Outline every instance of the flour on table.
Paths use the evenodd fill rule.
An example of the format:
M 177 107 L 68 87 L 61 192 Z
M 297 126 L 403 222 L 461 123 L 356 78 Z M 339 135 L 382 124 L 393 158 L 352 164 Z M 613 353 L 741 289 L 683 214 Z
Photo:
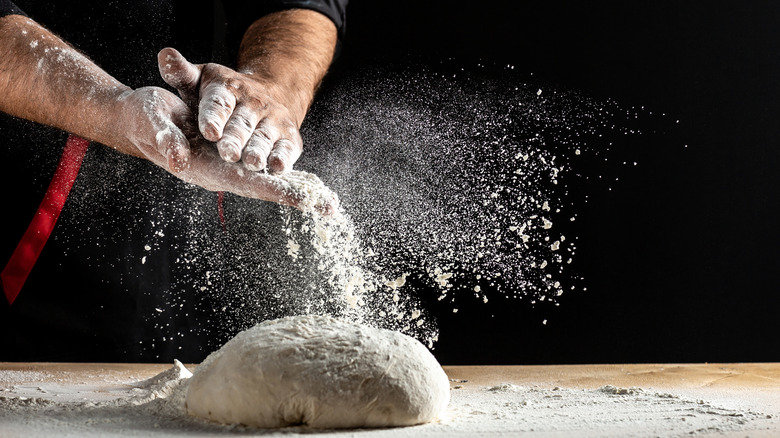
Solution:
M 310 315 L 269 321 L 240 333 L 219 350 L 213 353 L 199 366 L 191 379 L 186 399 L 188 413 L 217 422 L 269 428 L 303 424 L 317 428 L 343 428 L 405 426 L 435 421 L 444 411 L 450 398 L 448 378 L 436 360 L 424 346 L 414 339 L 397 332 L 373 328 L 328 317 Z
M 83 372 L 0 370 L 0 437 L 80 438 L 124 437 L 245 436 L 348 438 L 366 435 L 381 438 L 417 438 L 543 436 L 553 438 L 583 437 L 614 438 L 653 436 L 663 438 L 686 436 L 779 436 L 780 416 L 770 391 L 725 391 L 716 385 L 691 388 L 674 388 L 622 387 L 615 384 L 582 388 L 538 386 L 533 383 L 522 385 L 507 382 L 484 386 L 478 382 L 454 378 L 450 402 L 438 421 L 419 426 L 372 430 L 318 430 L 303 426 L 274 430 L 260 430 L 245 426 L 220 424 L 186 414 L 185 398 L 191 378 L 183 366 L 177 362 L 173 368 L 144 381 L 128 372 Z

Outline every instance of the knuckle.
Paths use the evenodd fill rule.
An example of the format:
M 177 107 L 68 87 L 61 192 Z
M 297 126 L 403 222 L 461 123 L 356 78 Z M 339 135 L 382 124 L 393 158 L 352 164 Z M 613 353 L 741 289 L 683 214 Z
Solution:
M 273 140 L 271 134 L 264 129 L 256 129 L 254 132 L 253 136 L 259 141 L 263 143 L 269 143 Z
M 230 125 L 231 129 L 238 131 L 251 133 L 254 129 L 254 125 L 251 120 L 246 117 L 242 115 L 238 115 L 234 114 L 230 120 Z
M 284 138 L 277 141 L 274 146 L 275 152 L 283 154 L 288 154 L 296 149 L 294 142 L 288 139 Z
M 207 63 L 203 65 L 203 73 L 205 77 L 211 78 L 223 76 L 225 67 L 219 64 L 213 63 Z
M 201 130 L 212 130 L 216 132 L 221 132 L 221 126 L 219 122 L 212 117 L 209 117 L 201 112 L 201 116 L 199 122 L 199 126 Z
M 293 136 L 291 135 L 286 139 L 286 143 L 291 151 L 298 152 L 302 151 L 302 140 L 300 136 L 296 131 Z
M 259 155 L 267 156 L 272 148 L 272 142 L 266 137 L 256 134 L 252 135 L 247 143 L 247 150 Z
M 230 106 L 228 97 L 221 93 L 214 93 L 208 97 L 207 102 L 212 106 L 221 109 L 228 109 Z
M 284 127 L 285 131 L 292 134 L 293 133 L 297 134 L 298 132 L 298 128 L 295 123 L 291 120 L 286 118 L 280 124 Z
M 265 111 L 268 109 L 269 105 L 266 99 L 260 96 L 253 94 L 249 93 L 244 96 L 242 100 L 243 103 L 256 112 Z
M 278 137 L 278 130 L 274 126 L 267 123 L 261 123 L 255 130 L 254 132 L 259 138 L 268 142 L 273 142 L 274 139 Z
M 287 122 L 282 123 L 282 127 L 283 137 L 289 140 L 294 143 L 299 143 L 301 139 L 300 133 L 297 127 L 291 122 L 287 121 Z
M 243 81 L 240 80 L 236 78 L 231 77 L 227 77 L 229 78 L 226 78 L 223 85 L 228 89 L 232 91 L 239 91 L 243 89 Z

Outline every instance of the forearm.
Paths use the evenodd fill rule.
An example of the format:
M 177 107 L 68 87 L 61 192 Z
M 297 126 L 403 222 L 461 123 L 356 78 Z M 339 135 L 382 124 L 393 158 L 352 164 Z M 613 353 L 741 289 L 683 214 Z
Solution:
M 299 128 L 316 91 L 333 58 L 337 39 L 337 30 L 332 21 L 318 12 L 301 9 L 293 9 L 268 15 L 258 20 L 246 31 L 240 48 L 237 71 L 255 76 L 268 83 L 275 84 L 273 89 L 274 97 L 285 104 L 293 113 Z
M 224 162 L 209 145 L 201 145 L 193 151 L 188 138 L 194 138 L 197 131 L 191 109 L 180 99 L 165 89 L 154 87 L 144 87 L 132 90 L 112 77 L 58 38 L 27 18 L 19 15 L 0 16 L 0 111 L 22 118 L 57 127 L 115 148 L 121 152 L 145 158 L 187 181 L 211 190 L 229 191 L 240 195 L 302 207 L 308 206 L 306 194 L 285 180 L 259 172 L 249 172 L 244 165 Z M 232 75 L 215 77 L 211 80 L 226 89 L 246 77 L 231 70 Z M 322 199 L 316 208 L 323 212 L 334 211 L 337 199 Z M 255 56 L 246 56 L 247 66 L 258 66 L 257 71 L 276 76 L 276 68 L 265 68 L 253 62 Z M 194 85 L 200 81 L 200 69 L 181 59 L 190 70 L 198 74 L 192 79 Z M 167 75 L 173 67 L 166 63 L 163 50 L 161 69 Z M 320 77 L 306 79 L 311 94 Z M 280 106 L 264 99 L 261 108 Z M 249 92 L 247 100 L 256 103 L 261 100 Z M 230 70 L 225 67 L 209 64 L 216 71 Z M 301 68 L 292 63 L 287 63 L 290 69 Z M 254 114 L 262 111 L 246 111 Z M 219 96 L 226 94 L 219 90 Z
M 62 129 L 113 147 L 125 153 L 139 155 L 137 149 L 120 134 L 115 124 L 119 103 L 123 95 L 130 90 L 60 39 L 28 18 L 17 15 L 0 17 L 0 58 L 2 62 L 0 69 L 0 110 L 11 115 Z

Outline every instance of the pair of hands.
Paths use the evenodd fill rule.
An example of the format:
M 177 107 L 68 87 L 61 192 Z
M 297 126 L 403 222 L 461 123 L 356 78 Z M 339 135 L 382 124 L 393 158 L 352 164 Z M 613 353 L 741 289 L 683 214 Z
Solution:
M 288 178 L 279 177 L 290 171 L 302 151 L 302 141 L 298 128 L 304 115 L 294 113 L 295 106 L 284 101 L 284 92 L 258 76 L 240 73 L 219 64 L 190 64 L 176 49 L 165 48 L 158 55 L 159 68 L 164 81 L 178 90 L 181 98 L 162 88 L 146 87 L 126 92 L 119 99 L 119 121 L 125 136 L 146 158 L 186 181 L 213 191 L 227 191 L 243 196 L 271 201 L 300 208 L 307 195 L 290 183 Z M 335 196 L 330 196 L 317 209 L 324 213 L 332 212 L 337 202 Z

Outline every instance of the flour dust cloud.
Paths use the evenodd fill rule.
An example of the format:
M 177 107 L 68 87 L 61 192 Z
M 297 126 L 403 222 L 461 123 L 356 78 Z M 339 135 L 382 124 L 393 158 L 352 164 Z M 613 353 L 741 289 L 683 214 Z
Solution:
M 578 206 L 584 201 L 580 184 L 596 169 L 613 182 L 615 171 L 603 163 L 618 150 L 628 150 L 640 132 L 636 125 L 645 110 L 621 108 L 616 102 L 592 100 L 576 92 L 560 90 L 507 68 L 459 68 L 443 64 L 436 68 L 369 68 L 333 78 L 320 93 L 303 126 L 304 155 L 295 167 L 317 175 L 340 198 L 340 209 L 332 218 L 226 194 L 221 215 L 215 194 L 184 184 L 148 163 L 93 148 L 73 192 L 66 224 L 94 223 L 102 215 L 138 218 L 129 229 L 97 223 L 84 238 L 66 238 L 74 248 L 124 243 L 124 253 L 88 262 L 123 272 L 121 280 L 146 295 L 139 310 L 146 315 L 147 329 L 137 348 L 151 357 L 180 353 L 182 347 L 197 341 L 204 355 L 238 332 L 266 319 L 302 314 L 330 315 L 404 332 L 433 348 L 438 335 L 431 302 L 451 310 L 501 299 L 557 305 L 562 296 L 583 288 L 572 263 L 576 259 Z M 634 166 L 630 159 L 620 165 Z

